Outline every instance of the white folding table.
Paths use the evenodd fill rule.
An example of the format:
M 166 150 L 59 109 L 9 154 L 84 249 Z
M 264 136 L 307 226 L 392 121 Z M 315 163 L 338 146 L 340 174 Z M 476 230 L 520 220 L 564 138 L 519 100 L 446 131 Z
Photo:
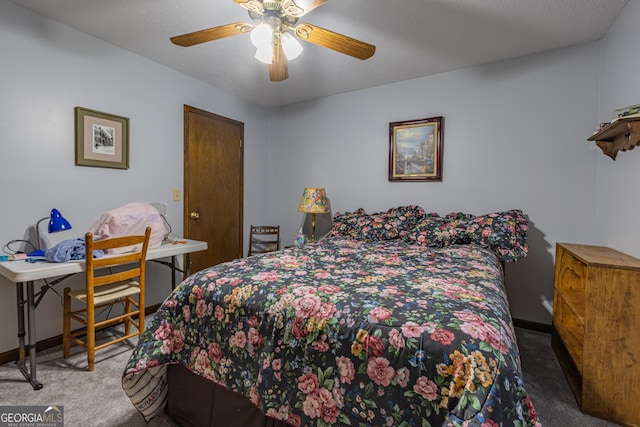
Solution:
M 16 300 L 18 316 L 19 359 L 17 363 L 23 375 L 31 384 L 36 391 L 44 386 L 36 379 L 36 329 L 35 310 L 45 293 L 52 286 L 73 275 L 84 272 L 86 268 L 84 260 L 58 263 L 40 262 L 31 263 L 23 260 L 0 262 L 0 274 L 16 285 Z M 175 289 L 176 256 L 186 255 L 186 265 L 183 273 L 183 277 L 189 276 L 189 253 L 207 250 L 207 242 L 185 239 L 177 239 L 172 243 L 166 243 L 154 248 L 148 249 L 146 260 L 159 262 L 170 267 L 172 274 L 172 287 Z M 57 279 L 45 286 L 36 294 L 34 290 L 34 281 L 55 278 Z M 26 365 L 26 353 L 28 349 L 29 355 L 29 369 Z M 160 259 L 170 257 L 172 261 L 166 262 Z M 25 332 L 25 314 L 26 318 L 27 329 Z M 25 286 L 27 295 L 25 300 L 24 293 Z M 27 335 L 28 344 L 25 343 L 25 335 Z M 25 305 L 27 309 L 25 313 Z

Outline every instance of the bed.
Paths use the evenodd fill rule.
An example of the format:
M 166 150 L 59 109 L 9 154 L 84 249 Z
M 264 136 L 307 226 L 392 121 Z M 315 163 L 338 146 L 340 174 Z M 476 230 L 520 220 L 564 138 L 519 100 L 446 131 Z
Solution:
M 164 302 L 146 328 L 123 373 L 122 386 L 134 405 L 147 421 L 164 409 L 179 425 L 262 426 L 540 426 L 536 413 L 522 381 L 519 355 L 504 287 L 504 262 L 513 262 L 527 255 L 527 221 L 521 211 L 514 210 L 478 216 L 458 212 L 441 216 L 416 206 L 405 206 L 370 215 L 362 210 L 335 215 L 331 233 L 321 242 L 235 260 L 190 275 Z

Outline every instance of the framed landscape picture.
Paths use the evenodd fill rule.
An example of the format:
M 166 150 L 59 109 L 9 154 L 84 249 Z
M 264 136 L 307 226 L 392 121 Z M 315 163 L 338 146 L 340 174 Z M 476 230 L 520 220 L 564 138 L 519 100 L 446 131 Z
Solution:
M 123 117 L 79 107 L 75 107 L 75 129 L 76 149 L 75 164 L 81 166 L 88 166 L 125 169 L 129 169 L 129 118 Z
M 389 150 L 389 181 L 442 181 L 442 164 L 443 132 L 444 118 L 440 116 L 431 118 L 397 122 L 393 122 L 389 124 L 390 145 Z

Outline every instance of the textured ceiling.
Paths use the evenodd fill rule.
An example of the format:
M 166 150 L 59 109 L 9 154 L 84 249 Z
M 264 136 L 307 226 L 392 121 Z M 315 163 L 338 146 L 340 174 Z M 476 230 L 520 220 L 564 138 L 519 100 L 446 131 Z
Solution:
M 289 79 L 281 82 L 270 82 L 267 66 L 252 58 L 255 52 L 247 33 L 186 48 L 174 45 L 168 40 L 172 36 L 239 21 L 252 22 L 246 10 L 230 0 L 12 0 L 12 2 L 98 38 L 263 106 L 272 107 L 385 84 L 573 45 L 599 39 L 605 34 L 627 1 L 617 0 L 330 0 L 300 20 L 376 45 L 374 57 L 363 61 L 303 41 L 304 51 L 301 56 L 289 63 Z

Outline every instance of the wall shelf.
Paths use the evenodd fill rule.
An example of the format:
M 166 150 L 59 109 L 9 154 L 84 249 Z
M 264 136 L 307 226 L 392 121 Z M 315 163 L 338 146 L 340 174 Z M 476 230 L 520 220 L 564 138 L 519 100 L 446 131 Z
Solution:
M 615 160 L 618 152 L 623 151 L 631 150 L 640 144 L 640 117 L 622 118 L 609 125 L 588 138 L 588 141 L 595 141 L 597 146 L 601 149 L 603 153 Z

